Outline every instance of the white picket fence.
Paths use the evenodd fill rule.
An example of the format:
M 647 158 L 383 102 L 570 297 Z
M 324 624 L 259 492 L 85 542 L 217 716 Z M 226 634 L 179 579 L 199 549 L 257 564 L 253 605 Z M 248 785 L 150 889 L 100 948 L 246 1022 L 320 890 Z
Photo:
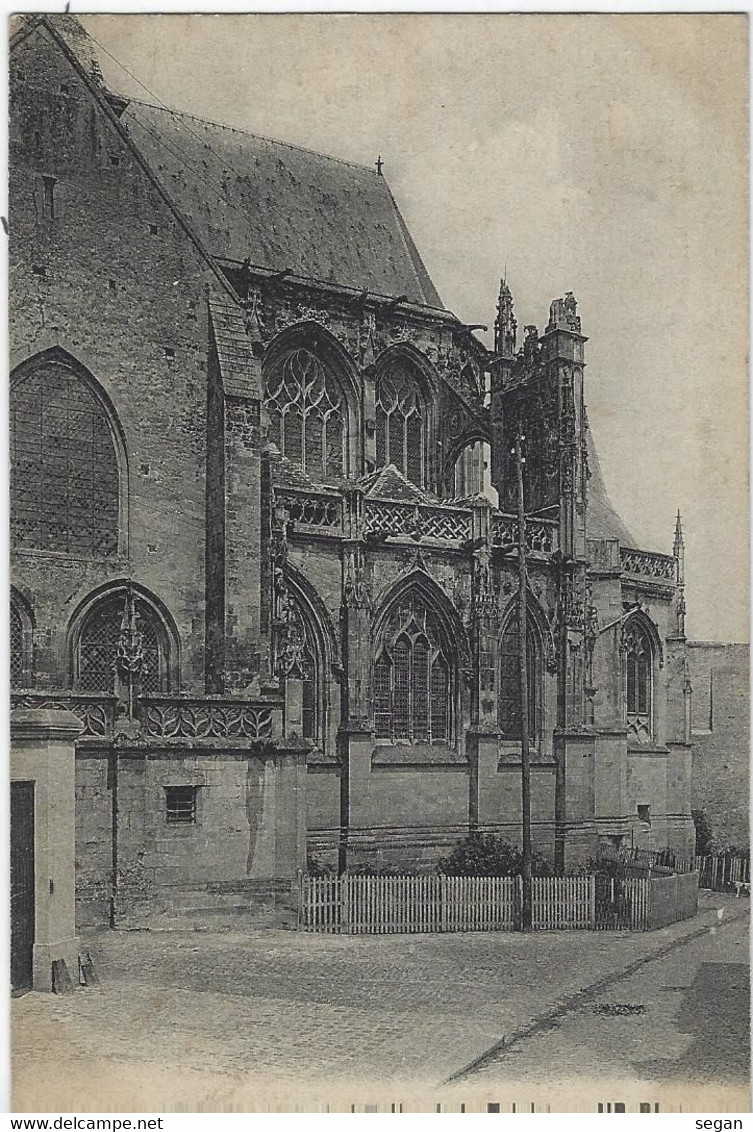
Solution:
M 357 934 L 462 932 L 518 930 L 521 926 L 522 877 L 406 876 L 347 876 L 337 877 L 301 877 L 299 927 L 304 931 Z M 605 930 L 649 930 L 695 915 L 698 901 L 698 873 L 688 873 L 667 877 L 629 878 L 618 882 L 593 876 L 537 877 L 532 879 L 532 926 L 534 930 L 588 929 Z

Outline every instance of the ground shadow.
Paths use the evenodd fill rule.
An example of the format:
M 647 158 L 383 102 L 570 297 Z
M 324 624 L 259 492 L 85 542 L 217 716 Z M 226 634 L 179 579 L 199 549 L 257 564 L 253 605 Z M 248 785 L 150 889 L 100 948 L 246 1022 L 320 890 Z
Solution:
M 646 1079 L 682 1079 L 688 1081 L 706 1080 L 720 1082 L 748 1082 L 750 1073 L 750 978 L 748 965 L 735 963 L 702 963 L 684 998 L 674 1021 L 679 1032 L 693 1035 L 694 1041 L 680 1058 L 673 1060 L 659 1058 L 633 1063 L 633 1068 Z

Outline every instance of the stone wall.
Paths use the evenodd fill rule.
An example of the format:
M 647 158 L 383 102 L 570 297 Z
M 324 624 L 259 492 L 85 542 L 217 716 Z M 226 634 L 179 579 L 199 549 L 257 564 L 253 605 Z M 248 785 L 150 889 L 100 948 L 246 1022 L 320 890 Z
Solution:
M 87 369 L 109 399 L 123 432 L 128 469 L 126 478 L 131 518 L 116 557 L 85 560 L 36 552 L 14 553 L 11 572 L 33 608 L 39 685 L 64 686 L 67 673 L 66 631 L 75 608 L 97 585 L 129 575 L 163 600 L 175 620 L 182 644 L 182 678 L 187 689 L 203 688 L 206 377 L 208 335 L 206 289 L 209 272 L 205 261 L 104 110 L 99 108 L 74 69 L 58 50 L 49 48 L 49 33 L 41 27 L 15 48 L 11 58 L 10 176 L 9 339 L 12 366 L 57 346 Z M 43 176 L 54 178 L 54 219 L 44 207 Z
M 692 808 L 704 810 L 711 825 L 715 842 L 721 847 L 747 847 L 749 843 L 749 780 L 750 740 L 749 645 L 708 642 L 689 642 L 688 653 L 693 693 L 692 704 L 693 771 Z

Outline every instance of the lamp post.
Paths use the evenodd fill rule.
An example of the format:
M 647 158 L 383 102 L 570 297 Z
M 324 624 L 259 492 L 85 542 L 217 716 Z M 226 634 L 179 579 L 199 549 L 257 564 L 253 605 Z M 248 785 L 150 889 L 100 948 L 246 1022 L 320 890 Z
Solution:
M 532 866 L 531 843 L 531 793 L 530 770 L 527 631 L 527 586 L 525 508 L 523 477 L 523 467 L 525 460 L 522 447 L 525 438 L 519 424 L 514 450 L 517 479 L 518 539 L 518 557 L 519 577 L 518 610 L 519 664 L 521 715 L 522 832 L 522 931 L 532 930 Z

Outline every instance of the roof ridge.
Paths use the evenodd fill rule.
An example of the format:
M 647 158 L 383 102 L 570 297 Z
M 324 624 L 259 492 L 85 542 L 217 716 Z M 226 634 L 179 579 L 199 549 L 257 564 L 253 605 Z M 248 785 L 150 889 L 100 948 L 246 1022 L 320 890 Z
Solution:
M 217 127 L 240 135 L 286 148 L 319 157 L 327 161 L 335 162 L 371 175 L 375 178 L 380 177 L 388 185 L 383 175 L 378 174 L 367 165 L 325 153 L 321 151 L 248 130 L 212 119 L 195 115 L 183 110 L 179 110 L 164 104 L 158 105 L 143 99 L 129 97 L 128 102 L 164 112 L 183 118 L 188 118 L 196 122 Z

